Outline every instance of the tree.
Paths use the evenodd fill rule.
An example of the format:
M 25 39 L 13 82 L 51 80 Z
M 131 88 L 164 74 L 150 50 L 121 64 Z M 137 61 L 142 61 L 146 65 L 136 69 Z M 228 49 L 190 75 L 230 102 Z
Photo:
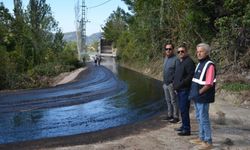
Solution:
M 126 3 L 133 14 L 128 17 L 127 22 L 128 25 L 127 30 L 128 32 L 121 33 L 118 40 L 122 42 L 123 43 L 117 45 L 123 46 L 122 45 L 126 47 L 119 47 L 118 51 L 123 51 L 127 50 L 126 53 L 130 53 L 131 57 L 128 57 L 132 59 L 136 58 L 136 60 L 147 61 L 154 57 L 158 54 L 161 49 L 161 43 L 163 35 L 160 23 L 161 25 L 162 18 L 159 14 L 161 10 L 160 8 L 163 1 L 159 0 L 154 1 L 146 0 L 137 0 L 139 1 L 124 0 L 125 4 Z M 128 40 L 128 45 L 124 45 L 123 42 Z M 128 50 L 128 46 L 129 47 L 133 48 L 133 50 Z M 124 52 L 117 52 L 121 54 Z M 131 39 L 127 39 L 128 36 Z M 124 40 L 120 38 L 125 38 Z
M 62 29 L 59 29 L 54 36 L 53 46 L 53 50 L 54 50 L 56 54 L 58 54 L 62 52 L 66 44 L 66 43 L 63 38 L 64 36 L 64 35 L 61 30 Z
M 54 19 L 52 15 L 50 6 L 46 4 L 46 0 L 30 0 L 26 10 L 22 8 L 22 0 L 13 0 L 14 4 L 14 15 L 10 14 L 8 9 L 4 7 L 3 2 L 0 2 L 0 54 L 1 58 L 0 67 L 0 89 L 9 88 L 22 88 L 33 87 L 34 85 L 40 85 L 38 80 L 29 84 L 35 79 L 39 80 L 39 76 L 48 75 L 54 75 L 63 71 L 68 71 L 78 66 L 79 66 L 74 51 L 65 50 L 65 42 L 63 39 L 63 32 L 57 27 L 57 23 Z
M 15 61 L 15 58 L 20 61 L 16 61 L 17 63 L 17 68 L 19 72 L 22 72 L 27 71 L 29 65 L 28 64 L 31 53 L 30 50 L 30 44 L 31 40 L 30 39 L 27 35 L 28 27 L 27 23 L 25 21 L 25 15 L 22 6 L 22 1 L 20 0 L 14 0 L 14 17 L 12 29 L 15 41 L 15 56 L 17 56 L 13 58 Z
M 45 61 L 45 56 L 46 52 L 48 49 L 49 43 L 45 43 L 50 41 L 54 38 L 53 37 L 50 32 L 57 30 L 57 24 L 52 15 L 50 5 L 46 4 L 46 0 L 30 0 L 30 1 L 28 5 L 26 16 L 27 14 L 27 23 L 29 24 L 30 32 L 28 36 L 32 39 L 32 57 L 33 65 L 37 65 Z
M 129 15 L 130 14 L 125 13 L 125 11 L 119 7 L 118 7 L 116 11 L 113 11 L 113 12 L 109 17 L 106 22 L 105 26 L 102 28 L 104 32 L 104 37 L 108 40 L 112 40 L 115 44 L 117 40 L 123 31 L 127 30 L 128 25 L 127 22 Z
M 125 29 L 117 30 L 114 24 L 118 24 L 111 21 L 114 20 L 114 14 L 110 16 L 110 17 L 104 28 L 104 36 L 116 39 L 118 47 L 118 53 L 122 55 L 125 59 L 130 59 L 148 62 L 152 60 L 155 57 L 159 57 L 162 45 L 166 42 L 171 42 L 177 45 L 185 42 L 190 49 L 194 52 L 196 45 L 201 42 L 205 42 L 211 44 L 214 50 L 212 54 L 216 62 L 222 65 L 231 64 L 232 60 L 236 64 L 243 61 L 244 66 L 250 66 L 249 61 L 244 55 L 249 54 L 250 40 L 250 4 L 249 0 L 242 0 L 238 1 L 232 0 L 177 0 L 157 0 L 153 1 L 147 0 L 123 0 L 128 7 L 132 14 L 131 14 L 127 22 L 127 26 Z
M 215 26 L 218 30 L 220 32 L 218 32 L 214 41 L 215 48 L 219 50 L 216 52 L 215 57 L 218 58 L 218 63 L 222 65 L 229 64 L 236 64 L 241 61 L 241 58 L 249 51 L 250 43 L 250 3 L 248 0 L 234 1 L 229 0 L 225 0 L 223 4 L 223 8 L 226 13 L 223 15 L 218 17 L 215 21 Z M 217 57 L 219 56 L 225 56 L 219 58 Z M 246 65 L 246 66 L 250 66 L 250 65 Z
M 9 12 L 10 11 L 6 8 L 5 7 L 1 1 L 0 6 L 0 48 L 5 50 L 8 51 L 13 51 L 14 49 L 15 44 L 12 31 L 11 29 L 12 23 L 14 19 Z

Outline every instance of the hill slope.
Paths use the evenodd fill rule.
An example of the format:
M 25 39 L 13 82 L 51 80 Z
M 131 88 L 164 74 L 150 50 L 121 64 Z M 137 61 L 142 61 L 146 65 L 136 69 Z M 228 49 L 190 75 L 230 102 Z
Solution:
M 96 32 L 98 33 L 95 33 L 89 36 L 87 36 L 86 43 L 88 45 L 94 42 L 95 41 L 99 41 L 99 40 L 101 37 L 101 32 Z M 77 37 L 76 39 L 76 32 L 66 32 L 68 33 L 64 33 L 64 40 L 68 42 L 72 41 L 76 41 Z

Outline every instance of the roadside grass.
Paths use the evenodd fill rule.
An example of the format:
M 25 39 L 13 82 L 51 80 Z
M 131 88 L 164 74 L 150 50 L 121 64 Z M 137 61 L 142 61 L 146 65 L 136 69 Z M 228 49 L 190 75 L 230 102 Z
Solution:
M 238 92 L 248 90 L 250 90 L 250 84 L 248 83 L 233 82 L 229 83 L 223 83 L 222 88 L 223 89 L 230 91 Z

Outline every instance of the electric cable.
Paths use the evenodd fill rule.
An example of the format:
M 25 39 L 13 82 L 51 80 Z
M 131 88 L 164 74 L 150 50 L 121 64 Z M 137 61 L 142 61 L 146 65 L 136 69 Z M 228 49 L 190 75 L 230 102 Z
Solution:
M 103 5 L 111 1 L 112 0 L 108 0 L 104 2 L 95 6 L 88 7 L 88 9 L 90 9 L 98 7 Z

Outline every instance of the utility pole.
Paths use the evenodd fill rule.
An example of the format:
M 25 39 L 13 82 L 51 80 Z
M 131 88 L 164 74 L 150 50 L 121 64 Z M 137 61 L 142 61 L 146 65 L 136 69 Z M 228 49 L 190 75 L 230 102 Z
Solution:
M 86 16 L 86 8 L 87 8 L 85 4 L 85 0 L 82 0 L 81 6 L 79 6 L 79 0 L 77 3 L 75 7 L 75 11 L 76 27 L 77 44 L 78 54 L 78 58 L 81 62 L 82 60 L 82 55 L 86 53 L 87 46 L 86 45 L 86 23 L 88 22 Z M 81 7 L 81 11 L 80 9 Z
M 82 0 L 82 4 L 81 9 L 82 7 L 82 13 L 81 17 L 82 15 L 81 22 L 81 30 L 82 28 L 81 32 L 81 36 L 82 50 L 83 53 L 86 53 L 86 47 L 87 49 L 86 42 L 86 25 L 87 21 L 86 14 L 86 9 L 85 0 Z

